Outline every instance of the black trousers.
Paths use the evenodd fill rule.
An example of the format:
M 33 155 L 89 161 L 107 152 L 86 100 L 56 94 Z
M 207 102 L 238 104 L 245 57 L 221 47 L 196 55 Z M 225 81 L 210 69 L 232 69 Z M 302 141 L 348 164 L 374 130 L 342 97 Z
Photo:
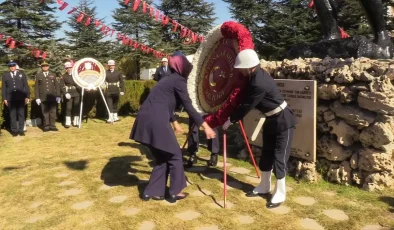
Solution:
M 76 97 L 71 97 L 70 99 L 66 99 L 66 116 L 70 117 L 71 115 L 75 116 L 79 116 L 80 106 L 80 97 L 78 96 Z
M 144 191 L 144 194 L 151 196 L 164 196 L 169 172 L 170 176 L 170 182 L 169 195 L 178 195 L 186 186 L 186 179 L 184 171 L 183 162 L 181 153 L 169 153 L 155 148 L 151 146 L 148 146 L 154 157 L 156 161 L 154 166 L 147 186 Z
M 108 105 L 109 109 L 111 113 L 117 113 L 118 111 L 119 94 L 107 94 L 106 97 L 106 101 Z
M 10 117 L 10 124 L 11 132 L 14 133 L 23 132 L 24 125 L 25 119 L 25 102 L 23 101 L 8 101 L 8 106 Z M 18 131 L 17 125 L 17 121 L 19 124 L 19 129 Z
M 289 129 L 275 134 L 265 134 L 263 131 L 263 142 L 262 153 L 259 164 L 260 171 L 270 171 L 273 169 L 274 174 L 277 179 L 281 179 L 286 176 L 287 164 L 291 153 L 291 149 L 294 127 Z
M 197 153 L 199 148 L 199 128 L 196 126 L 193 127 L 194 123 L 193 119 L 189 119 L 189 133 L 192 128 L 192 133 L 188 138 L 188 146 L 187 151 L 188 149 L 189 154 Z M 220 153 L 219 152 L 220 145 L 218 131 L 216 127 L 214 130 L 216 134 L 216 138 L 207 140 L 208 144 L 208 149 L 211 153 L 216 154 Z
M 54 128 L 56 123 L 56 116 L 57 102 L 55 101 L 46 101 L 41 103 L 41 107 L 43 116 L 43 125 L 44 129 L 46 128 L 50 128 L 50 127 Z

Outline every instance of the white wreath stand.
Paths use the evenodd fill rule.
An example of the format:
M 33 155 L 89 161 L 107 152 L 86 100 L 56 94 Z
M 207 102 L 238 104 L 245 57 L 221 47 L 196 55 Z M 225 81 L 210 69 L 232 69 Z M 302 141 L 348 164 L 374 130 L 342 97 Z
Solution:
M 83 99 L 85 87 L 82 87 L 81 98 L 80 114 L 79 121 L 79 128 L 81 128 L 82 120 L 83 104 Z M 98 88 L 100 92 L 106 107 L 108 112 L 109 116 L 111 116 L 110 113 L 111 115 L 109 108 L 105 99 L 105 97 L 102 91 L 101 86 L 98 87 L 93 89 L 94 90 L 96 90 Z M 114 124 L 114 120 L 112 119 L 111 118 L 111 123 Z

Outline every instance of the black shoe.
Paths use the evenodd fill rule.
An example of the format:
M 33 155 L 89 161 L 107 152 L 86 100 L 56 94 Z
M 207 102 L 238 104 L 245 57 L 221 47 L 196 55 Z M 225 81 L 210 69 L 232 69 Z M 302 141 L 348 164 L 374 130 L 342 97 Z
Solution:
M 67 128 L 70 128 L 70 125 L 66 125 L 63 127 Z
M 25 133 L 22 131 L 17 134 L 20 136 L 25 136 Z
M 57 131 L 59 130 L 55 127 L 50 127 L 49 130 L 52 131 Z
M 196 154 L 191 154 L 189 159 L 184 165 L 185 168 L 189 168 L 193 167 L 193 164 L 197 163 L 197 158 Z
M 14 137 L 18 136 L 18 133 L 16 132 L 12 132 L 14 133 L 11 133 L 13 137 Z
M 210 160 L 208 160 L 207 165 L 210 166 L 217 166 L 218 158 L 218 154 L 211 154 Z
M 142 195 L 141 199 L 144 201 L 148 201 L 152 198 L 154 200 L 164 200 L 164 196 L 151 196 L 144 194 L 146 195 Z
M 187 198 L 189 194 L 187 193 L 183 193 L 183 195 L 170 195 L 167 199 L 167 201 L 171 203 L 175 203 L 177 200 L 181 200 Z
M 244 194 L 246 195 L 244 196 L 249 197 L 256 197 L 258 196 L 263 197 L 268 195 L 271 193 L 255 193 L 252 191 L 250 191 Z
M 281 203 L 272 203 L 270 200 L 268 203 L 267 201 L 266 207 L 269 209 L 275 208 L 280 206 Z
M 43 129 L 43 132 L 49 132 L 51 130 L 47 127 Z

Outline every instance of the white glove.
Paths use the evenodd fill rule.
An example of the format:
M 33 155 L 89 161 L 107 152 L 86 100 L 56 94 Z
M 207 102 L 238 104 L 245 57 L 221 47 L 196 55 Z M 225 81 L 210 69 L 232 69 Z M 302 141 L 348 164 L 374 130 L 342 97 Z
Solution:
M 70 99 L 71 97 L 72 96 L 68 93 L 65 94 L 66 99 Z
M 56 97 L 57 104 L 58 103 L 62 102 L 61 101 L 61 98 L 60 97 Z
M 36 99 L 37 106 L 38 105 L 42 104 L 41 103 L 41 100 L 40 99 Z
M 223 130 L 227 130 L 228 128 L 231 124 L 231 122 L 229 118 L 223 125 L 223 127 L 222 125 Z
M 120 95 L 123 96 L 124 94 L 124 92 L 120 92 Z

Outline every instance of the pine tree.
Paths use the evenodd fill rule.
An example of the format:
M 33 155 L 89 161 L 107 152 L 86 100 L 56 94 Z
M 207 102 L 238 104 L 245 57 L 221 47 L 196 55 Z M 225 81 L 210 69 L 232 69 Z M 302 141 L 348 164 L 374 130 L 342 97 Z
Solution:
M 105 34 L 101 32 L 101 25 L 96 27 L 93 19 L 99 20 L 105 24 L 105 22 L 97 17 L 96 11 L 96 7 L 92 5 L 94 1 L 86 0 L 80 0 L 78 7 L 77 7 L 80 12 L 76 11 L 69 18 L 68 24 L 72 29 L 72 31 L 66 31 L 65 33 L 67 37 L 70 44 L 70 55 L 76 60 L 81 59 L 86 57 L 90 57 L 96 59 L 102 63 L 106 63 L 111 56 L 113 48 L 111 42 L 107 41 L 103 41 Z M 81 23 L 77 23 L 77 18 L 80 14 L 82 11 L 85 15 Z M 92 19 L 90 25 L 86 26 L 85 25 L 86 20 L 89 15 Z
M 155 27 L 155 23 L 149 14 L 144 14 L 139 10 L 135 12 L 121 0 L 118 0 L 119 6 L 114 12 L 113 17 L 116 20 L 113 26 L 116 30 L 121 32 L 133 40 L 146 45 L 154 49 L 157 49 L 160 37 L 152 36 Z M 119 66 L 123 67 L 124 73 L 128 79 L 139 79 L 141 69 L 150 67 L 156 63 L 157 59 L 151 55 L 144 53 L 140 50 L 129 46 L 121 45 L 118 48 L 118 54 L 117 59 L 122 60 Z M 146 1 L 149 4 L 153 3 L 150 1 Z
M 56 36 L 54 33 L 61 25 L 56 19 L 53 14 L 56 9 L 50 5 L 56 1 L 52 0 L 47 0 L 42 3 L 36 0 L 7 0 L 0 3 L 0 33 L 10 36 L 20 42 L 29 43 L 32 45 L 37 45 L 37 48 L 45 50 L 45 45 Z M 1 61 L 5 62 L 12 59 L 18 62 L 26 71 L 28 75 L 32 74 L 32 68 L 37 68 L 37 62 L 40 62 L 31 53 L 31 51 L 27 49 L 27 46 L 20 45 L 11 50 L 2 42 L 1 47 L 0 45 L 1 52 L 5 54 Z
M 338 22 L 339 26 L 343 28 L 350 36 L 359 35 L 363 35 L 369 37 L 373 37 L 372 31 L 370 27 L 364 10 L 359 0 L 338 0 L 337 2 L 338 18 Z
M 158 7 L 165 15 L 176 21 L 189 29 L 194 32 L 202 35 L 211 29 L 212 29 L 213 24 L 216 19 L 214 11 L 214 3 L 208 3 L 202 0 L 162 0 L 162 3 Z M 200 43 L 185 44 L 185 39 L 181 38 L 178 27 L 177 32 L 173 33 L 173 27 L 170 22 L 166 27 L 162 28 L 161 32 L 162 34 L 163 48 L 167 52 L 172 52 L 175 50 L 180 50 L 187 55 L 195 53 Z

